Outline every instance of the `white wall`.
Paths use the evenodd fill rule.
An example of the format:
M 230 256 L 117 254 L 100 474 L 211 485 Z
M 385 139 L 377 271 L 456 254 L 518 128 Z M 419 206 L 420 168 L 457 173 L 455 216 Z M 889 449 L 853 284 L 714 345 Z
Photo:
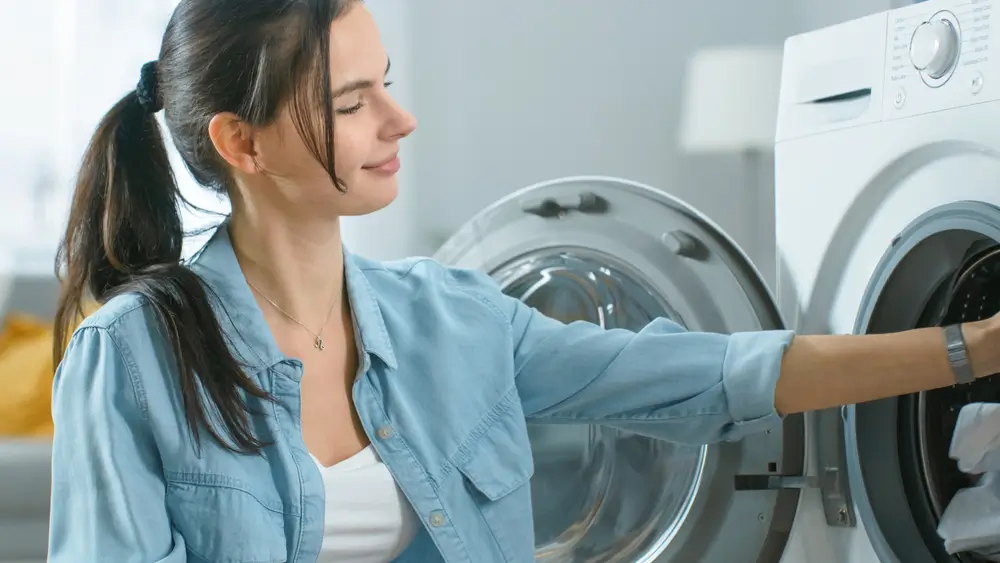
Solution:
M 755 257 L 767 254 L 758 241 L 752 225 L 759 220 L 754 195 L 746 192 L 739 157 L 689 157 L 677 151 L 682 85 L 687 58 L 700 47 L 727 44 L 781 45 L 785 37 L 800 27 L 788 0 L 719 0 L 710 4 L 643 0 L 609 3 L 605 0 L 511 0 L 504 2 L 460 2 L 456 0 L 421 0 L 410 8 L 413 17 L 414 109 L 420 123 L 410 148 L 416 168 L 416 225 L 420 253 L 430 253 L 474 212 L 512 191 L 539 181 L 583 173 L 618 176 L 646 183 L 684 199 L 714 218 Z

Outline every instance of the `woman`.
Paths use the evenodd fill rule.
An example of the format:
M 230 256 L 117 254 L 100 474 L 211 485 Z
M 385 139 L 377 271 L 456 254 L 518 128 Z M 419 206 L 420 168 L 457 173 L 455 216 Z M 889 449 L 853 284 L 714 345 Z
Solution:
M 726 335 L 689 332 L 662 318 L 635 333 L 580 323 L 563 325 L 502 294 L 487 276 L 421 259 L 379 264 L 342 251 L 338 218 L 374 212 L 395 198 L 398 142 L 414 130 L 414 119 L 394 103 L 386 88 L 389 64 L 371 16 L 359 2 L 347 0 L 182 0 L 167 28 L 158 62 L 145 65 L 139 86 L 107 113 L 86 153 L 61 256 L 67 271 L 59 318 L 65 328 L 87 294 L 105 304 L 74 333 L 62 359 L 54 389 L 54 444 L 50 560 L 136 562 L 230 561 L 246 562 L 381 561 L 532 561 L 533 546 L 529 482 L 533 466 L 525 422 L 592 421 L 669 440 L 697 443 L 731 440 L 765 429 L 786 414 L 949 386 L 970 367 L 950 362 L 941 330 L 932 328 L 878 336 L 798 336 L 783 331 Z M 233 212 L 191 265 L 180 265 L 182 235 L 176 188 L 154 114 L 163 108 L 174 143 L 197 181 L 231 198 Z M 975 377 L 1000 371 L 998 320 L 963 324 L 954 349 L 967 351 Z

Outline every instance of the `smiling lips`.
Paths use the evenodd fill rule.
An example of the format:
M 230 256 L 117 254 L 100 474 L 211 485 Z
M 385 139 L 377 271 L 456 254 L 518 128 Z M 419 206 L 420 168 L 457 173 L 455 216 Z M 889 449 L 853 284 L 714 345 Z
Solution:
M 398 157 L 398 153 L 395 153 L 387 159 L 372 165 L 363 166 L 363 169 L 384 175 L 394 175 L 400 169 L 400 161 Z

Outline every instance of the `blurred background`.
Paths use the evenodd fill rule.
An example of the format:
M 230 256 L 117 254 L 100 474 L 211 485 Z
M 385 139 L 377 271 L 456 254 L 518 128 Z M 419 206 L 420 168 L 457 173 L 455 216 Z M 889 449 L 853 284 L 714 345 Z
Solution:
M 391 57 L 395 97 L 416 115 L 420 127 L 403 145 L 400 198 L 383 212 L 345 222 L 345 239 L 355 252 L 377 259 L 430 254 L 480 209 L 522 187 L 563 176 L 608 175 L 641 182 L 684 199 L 716 221 L 746 250 L 769 281 L 774 267 L 771 229 L 770 158 L 783 40 L 790 35 L 890 8 L 903 0 L 719 0 L 710 3 L 669 0 L 513 0 L 498 2 L 467 0 L 368 0 Z M 156 57 L 164 25 L 177 0 L 0 0 L 0 63 L 2 120 L 0 126 L 0 421 L 0 563 L 44 561 L 47 517 L 51 318 L 57 289 L 51 269 L 80 155 L 99 118 L 138 80 L 140 65 Z M 189 200 L 223 213 L 228 206 L 195 186 L 177 163 L 176 167 Z M 192 229 L 219 221 L 217 217 L 188 213 L 187 226 Z M 204 237 L 190 240 L 188 255 L 200 245 Z

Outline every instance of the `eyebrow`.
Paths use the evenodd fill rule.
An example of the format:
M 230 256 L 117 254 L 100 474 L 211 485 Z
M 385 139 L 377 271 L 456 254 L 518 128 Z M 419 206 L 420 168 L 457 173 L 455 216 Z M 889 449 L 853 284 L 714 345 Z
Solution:
M 336 98 L 355 91 L 357 90 L 370 88 L 374 86 L 373 80 L 356 80 L 347 83 L 333 91 L 331 97 Z M 387 59 L 386 69 L 384 74 L 387 75 L 391 67 L 391 60 Z

